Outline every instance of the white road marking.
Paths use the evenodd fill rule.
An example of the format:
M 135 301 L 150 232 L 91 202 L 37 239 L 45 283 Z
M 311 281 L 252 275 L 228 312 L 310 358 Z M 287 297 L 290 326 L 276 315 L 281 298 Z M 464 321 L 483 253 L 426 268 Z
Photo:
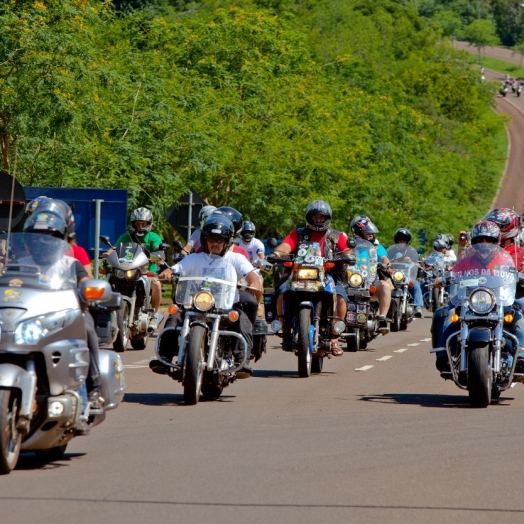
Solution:
M 131 364 L 129 365 L 123 365 L 124 369 L 136 369 L 143 368 L 147 368 L 150 366 L 141 365 L 137 365 Z
M 368 365 L 364 366 L 360 368 L 356 368 L 355 371 L 366 371 L 374 367 L 373 365 Z
M 408 351 L 408 349 L 406 348 L 400 348 L 402 349 L 394 350 L 395 353 L 402 353 L 406 351 Z
M 419 340 L 422 342 L 426 342 L 431 341 L 431 338 L 427 338 Z
M 409 344 L 406 345 L 410 346 L 417 346 L 421 344 L 419 343 L 413 343 Z
M 517 383 L 516 382 L 512 382 L 511 386 L 510 384 L 510 388 L 511 388 L 515 387 Z
M 153 358 L 154 357 L 152 357 L 144 359 L 137 361 L 130 365 L 148 364 Z
M 378 362 L 383 362 L 388 360 L 393 357 L 391 356 L 386 356 L 382 357 L 378 359 L 375 360 Z

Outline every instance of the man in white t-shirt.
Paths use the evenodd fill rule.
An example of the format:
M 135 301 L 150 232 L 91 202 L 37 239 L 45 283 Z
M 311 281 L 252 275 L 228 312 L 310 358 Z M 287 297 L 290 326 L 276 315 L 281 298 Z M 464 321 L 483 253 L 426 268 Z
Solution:
M 240 233 L 240 238 L 235 241 L 236 244 L 244 248 L 248 252 L 250 259 L 253 264 L 259 259 L 265 259 L 265 251 L 264 244 L 259 239 L 255 238 L 256 229 L 254 224 L 249 221 L 244 221 Z
M 234 226 L 227 216 L 221 215 L 213 215 L 204 221 L 201 230 L 201 236 L 203 252 L 191 254 L 170 268 L 164 268 L 160 274 L 160 278 L 171 279 L 173 273 L 182 274 L 187 277 L 194 276 L 209 276 L 229 281 L 236 287 L 239 278 L 243 278 L 250 286 L 260 288 L 260 283 L 252 265 L 244 256 L 228 251 L 234 235 Z M 241 371 L 247 376 L 251 375 L 252 371 L 248 364 L 253 343 L 252 332 L 252 324 L 243 310 L 240 298 L 236 289 L 233 307 L 239 314 L 239 319 L 228 328 L 239 333 L 246 339 L 248 353 L 244 367 Z M 171 361 L 178 352 L 178 335 L 168 336 L 176 332 L 168 332 L 163 336 L 159 351 L 162 356 Z M 165 327 L 172 327 L 180 325 L 183 320 L 181 314 L 168 316 Z M 244 358 L 242 343 L 238 341 L 233 351 L 235 361 L 240 362 Z M 150 367 L 154 366 L 154 360 Z

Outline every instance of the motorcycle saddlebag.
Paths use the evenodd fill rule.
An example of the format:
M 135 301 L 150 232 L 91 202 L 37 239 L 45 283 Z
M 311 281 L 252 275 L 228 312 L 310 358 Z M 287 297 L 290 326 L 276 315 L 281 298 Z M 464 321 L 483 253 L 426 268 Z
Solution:
M 270 323 L 275 319 L 277 315 L 276 310 L 276 298 L 274 294 L 274 290 L 269 288 L 264 290 L 263 299 L 265 314 L 265 318 L 268 323 Z
M 99 349 L 99 366 L 102 397 L 104 398 L 104 409 L 108 410 L 116 408 L 123 398 L 126 387 L 122 361 L 119 355 L 114 351 L 103 349 Z

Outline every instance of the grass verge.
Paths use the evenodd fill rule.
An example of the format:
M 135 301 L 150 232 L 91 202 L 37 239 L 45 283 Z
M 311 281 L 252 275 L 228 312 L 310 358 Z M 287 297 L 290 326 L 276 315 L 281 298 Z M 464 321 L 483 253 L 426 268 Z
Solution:
M 507 74 L 516 79 L 524 80 L 524 68 L 516 64 L 493 58 L 485 57 L 481 57 L 480 62 L 478 62 L 478 55 L 475 53 L 470 53 L 472 56 L 472 63 L 476 63 L 490 70 L 503 74 Z

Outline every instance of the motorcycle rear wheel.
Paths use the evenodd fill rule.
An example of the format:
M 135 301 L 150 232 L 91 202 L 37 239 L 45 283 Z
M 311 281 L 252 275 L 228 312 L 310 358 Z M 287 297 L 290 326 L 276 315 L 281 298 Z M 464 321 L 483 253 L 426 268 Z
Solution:
M 435 312 L 435 310 L 443 305 L 441 300 L 440 299 L 440 288 L 433 288 L 433 295 L 432 312 Z
M 219 398 L 221 396 L 223 389 L 221 386 L 217 386 L 209 384 L 203 384 L 201 387 L 201 392 L 203 397 L 208 400 L 215 400 Z
M 346 337 L 346 348 L 348 352 L 358 352 L 360 348 L 360 329 L 358 328 L 352 327 L 347 329 L 347 333 L 353 334 L 353 336 Z
M 323 357 L 318 357 L 320 358 L 314 358 L 312 359 L 311 368 L 311 373 L 318 374 L 322 372 L 323 368 Z
M 0 389 L 0 474 L 9 474 L 15 467 L 18 461 L 21 448 L 22 438 L 16 427 L 19 410 L 19 400 L 18 396 L 14 390 L 6 389 Z
M 145 337 L 138 339 L 131 339 L 131 345 L 133 349 L 138 350 L 142 350 L 146 348 L 149 336 L 145 336 Z
M 204 367 L 204 350 L 206 330 L 203 326 L 197 325 L 193 325 L 190 330 L 188 344 L 185 368 L 184 385 L 184 402 L 189 405 L 194 405 L 198 403 L 200 397 Z
M 486 407 L 491 403 L 492 387 L 492 374 L 489 356 L 489 345 L 478 347 L 470 349 L 468 356 L 467 388 L 469 393 L 469 398 L 470 404 L 474 407 Z
M 400 331 L 401 327 L 401 322 L 400 315 L 397 304 L 392 302 L 392 311 L 393 311 L 391 324 L 390 327 L 391 332 L 396 332 Z
M 119 311 L 117 313 L 118 334 L 117 337 L 113 343 L 113 347 L 116 352 L 126 352 L 127 346 L 129 339 L 129 328 L 128 324 L 129 308 L 129 304 L 126 302 L 124 302 L 124 307 Z
M 309 334 L 311 323 L 311 313 L 309 309 L 304 308 L 299 311 L 299 330 L 297 344 L 298 368 L 298 373 L 300 377 L 305 378 L 309 377 L 311 374 L 312 358 L 309 349 Z

